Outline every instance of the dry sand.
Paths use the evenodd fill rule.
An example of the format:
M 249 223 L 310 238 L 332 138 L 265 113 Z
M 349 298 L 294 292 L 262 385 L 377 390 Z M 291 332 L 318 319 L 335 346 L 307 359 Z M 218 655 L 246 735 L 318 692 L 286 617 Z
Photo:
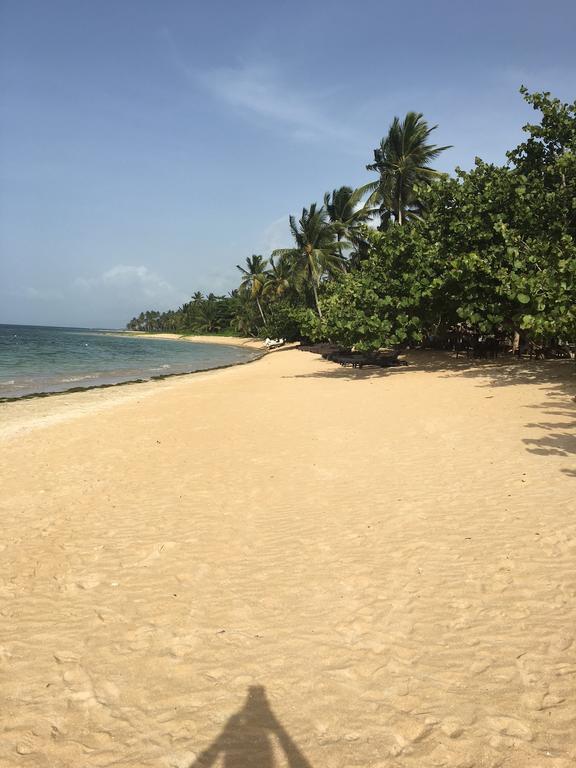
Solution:
M 1 405 L 0 684 L 0 765 L 45 767 L 230 768 L 473 768 L 568 768 L 576 764 L 576 435 L 575 379 L 570 366 L 556 363 L 481 364 L 416 354 L 409 369 L 351 371 L 296 350 L 279 350 L 250 365 L 159 382 Z
M 266 346 L 262 340 L 251 337 L 235 337 L 211 335 L 184 335 L 173 333 L 150 333 L 139 331 L 127 331 L 119 331 L 109 332 L 110 335 L 122 335 L 138 336 L 139 338 L 160 339 L 184 341 L 195 343 L 205 343 L 230 346 L 238 346 L 253 349 L 265 350 Z

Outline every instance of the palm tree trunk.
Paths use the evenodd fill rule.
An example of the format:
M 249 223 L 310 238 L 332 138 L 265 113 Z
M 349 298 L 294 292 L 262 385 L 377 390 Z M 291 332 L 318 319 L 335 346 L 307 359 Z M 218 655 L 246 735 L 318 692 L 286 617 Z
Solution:
M 319 303 L 317 290 L 315 282 L 313 280 L 312 284 L 315 302 L 318 315 L 321 320 L 322 318 L 322 314 Z
M 262 320 L 264 324 L 266 323 L 266 319 L 262 309 L 261 305 L 257 296 L 255 297 L 256 301 Z
M 346 274 L 347 270 L 343 254 L 341 243 L 341 234 L 339 231 L 337 234 L 338 249 L 340 258 L 340 266 L 343 272 Z

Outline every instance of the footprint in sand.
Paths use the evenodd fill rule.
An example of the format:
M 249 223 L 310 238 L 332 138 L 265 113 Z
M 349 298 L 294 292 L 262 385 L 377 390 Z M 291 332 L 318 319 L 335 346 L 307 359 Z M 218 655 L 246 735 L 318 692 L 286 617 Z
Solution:
M 566 701 L 564 697 L 554 695 L 546 690 L 539 691 L 535 691 L 524 694 L 521 699 L 522 702 L 526 708 L 532 711 L 542 711 L 551 709 L 561 705 Z
M 116 684 L 108 680 L 101 680 L 94 684 L 93 688 L 95 697 L 98 702 L 99 703 L 104 706 L 113 706 L 120 699 L 120 691 Z
M 152 550 L 147 549 L 141 552 L 135 561 L 129 563 L 125 562 L 125 567 L 144 567 L 163 557 L 178 546 L 178 542 L 172 541 L 167 541 L 165 542 L 159 542 L 153 546 Z
M 84 590 L 90 590 L 96 587 L 101 583 L 102 579 L 101 574 L 93 573 L 83 576 L 75 582 L 78 587 Z
M 464 730 L 462 724 L 458 720 L 452 719 L 447 719 L 441 723 L 440 728 L 443 733 L 452 739 L 457 739 L 463 734 Z
M 15 749 L 18 755 L 24 756 L 31 755 L 38 751 L 39 745 L 37 736 L 30 730 L 18 735 L 18 740 Z
M 415 718 L 409 717 L 397 718 L 392 725 L 394 736 L 399 746 L 403 749 L 426 738 L 431 731 L 433 727 Z
M 561 652 L 566 650 L 570 648 L 574 641 L 574 636 L 566 632 L 562 632 L 552 636 L 550 640 L 550 645 L 549 647 L 551 652 Z
M 493 665 L 493 660 L 479 659 L 472 664 L 470 668 L 470 673 L 475 676 L 483 673 L 489 669 Z
M 526 741 L 530 741 L 534 738 L 531 730 L 525 723 L 515 718 L 502 716 L 488 718 L 487 722 L 491 731 L 500 736 L 506 736 Z
M 83 708 L 89 708 L 98 704 L 91 679 L 87 673 L 79 666 L 62 670 L 62 679 L 67 690 L 66 696 L 69 702 L 74 704 Z
M 544 673 L 546 668 L 546 658 L 526 653 L 518 657 L 516 662 L 522 682 L 527 688 L 539 687 L 541 688 L 545 683 Z

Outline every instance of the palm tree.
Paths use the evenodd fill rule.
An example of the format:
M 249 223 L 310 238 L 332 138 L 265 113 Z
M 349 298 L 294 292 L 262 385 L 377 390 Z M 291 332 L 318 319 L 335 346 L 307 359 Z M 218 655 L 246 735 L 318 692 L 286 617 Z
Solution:
M 232 316 L 230 325 L 238 332 L 242 335 L 254 335 L 257 331 L 258 325 L 254 310 L 254 303 L 248 290 L 243 288 L 230 291 L 230 297 Z
M 411 218 L 418 218 L 421 211 L 421 205 L 416 193 L 416 184 L 429 184 L 441 174 L 437 171 L 429 167 L 429 163 L 451 146 L 441 147 L 428 143 L 429 136 L 438 126 L 429 127 L 421 113 L 408 112 L 403 121 L 395 116 L 386 138 L 382 139 L 380 146 L 374 150 L 374 163 L 366 166 L 368 170 L 377 171 L 380 175 L 379 180 L 365 186 L 374 190 L 367 204 L 379 203 L 382 228 L 386 228 L 392 216 L 398 224 L 402 224 Z
M 242 274 L 241 285 L 249 290 L 251 297 L 256 301 L 263 323 L 267 322 L 261 305 L 259 299 L 262 295 L 267 278 L 267 274 L 266 270 L 268 262 L 260 255 L 253 255 L 246 258 L 246 268 L 237 264 L 237 268 Z
M 365 244 L 365 239 L 362 234 L 362 225 L 366 224 L 373 215 L 378 212 L 378 208 L 373 208 L 366 202 L 361 205 L 361 201 L 367 190 L 366 185 L 355 190 L 347 186 L 343 186 L 324 195 L 324 204 L 328 217 L 335 229 L 338 241 L 345 239 L 354 246 L 354 253 L 357 255 Z M 343 257 L 341 249 L 339 254 Z
M 263 291 L 264 296 L 272 296 L 276 298 L 280 298 L 289 292 L 292 287 L 291 280 L 292 276 L 290 264 L 287 258 L 280 258 L 276 262 L 272 256 L 270 260 L 271 269 L 268 271 L 267 278 Z
M 343 186 L 324 195 L 324 205 L 328 217 L 334 226 L 338 239 L 351 239 L 355 230 L 361 224 L 366 223 L 376 210 L 369 207 L 367 203 L 360 205 L 362 198 L 366 191 L 366 187 L 362 187 L 355 190 L 347 186 Z
M 281 249 L 275 250 L 272 255 L 287 260 L 290 265 L 294 280 L 296 285 L 304 283 L 312 287 L 317 314 L 321 318 L 322 314 L 318 298 L 318 287 L 325 274 L 333 274 L 343 268 L 343 262 L 339 250 L 343 243 L 338 243 L 335 238 L 335 227 L 328 222 L 326 212 L 323 207 L 318 208 L 314 202 L 309 209 L 303 208 L 301 219 L 297 222 L 294 216 L 289 216 L 289 226 L 295 242 L 295 248 Z
M 186 303 L 182 308 L 186 318 L 186 324 L 188 328 L 192 329 L 202 321 L 202 306 L 205 300 L 203 294 L 197 290 L 193 295 L 190 302 Z
M 198 303 L 198 314 L 197 319 L 199 330 L 211 333 L 220 330 L 222 326 L 222 316 L 221 298 L 211 293 L 202 301 Z

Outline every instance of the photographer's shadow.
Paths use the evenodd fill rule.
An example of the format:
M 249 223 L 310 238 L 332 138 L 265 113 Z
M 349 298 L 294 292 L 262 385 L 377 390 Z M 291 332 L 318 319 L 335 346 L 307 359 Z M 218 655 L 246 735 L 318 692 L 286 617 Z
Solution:
M 285 762 L 289 768 L 312 768 L 312 766 L 289 736 L 271 710 L 264 686 L 251 686 L 248 690 L 247 698 L 242 708 L 230 717 L 220 734 L 208 748 L 202 752 L 189 768 L 208 768 L 217 764 L 223 768 L 276 768 L 274 741 L 285 757 Z

